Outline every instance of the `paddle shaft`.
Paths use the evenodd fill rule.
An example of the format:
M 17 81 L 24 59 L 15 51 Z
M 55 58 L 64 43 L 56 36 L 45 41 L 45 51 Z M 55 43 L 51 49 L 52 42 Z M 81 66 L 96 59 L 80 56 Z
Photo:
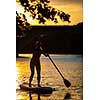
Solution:
M 57 67 L 55 63 L 53 61 L 49 55 L 48 56 L 50 60 L 53 64 L 59 73 L 63 79 L 64 79 L 64 78 L 60 71 Z

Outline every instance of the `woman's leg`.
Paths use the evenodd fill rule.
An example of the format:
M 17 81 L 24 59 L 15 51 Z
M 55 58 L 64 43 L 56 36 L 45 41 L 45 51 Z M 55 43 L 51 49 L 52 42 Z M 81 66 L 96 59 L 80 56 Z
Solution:
M 39 88 L 40 87 L 40 83 L 41 75 L 41 70 L 40 61 L 36 66 L 37 74 L 37 79 Z
M 31 83 L 34 75 L 34 66 L 30 65 L 31 75 L 30 76 L 29 83 L 29 87 L 31 87 Z

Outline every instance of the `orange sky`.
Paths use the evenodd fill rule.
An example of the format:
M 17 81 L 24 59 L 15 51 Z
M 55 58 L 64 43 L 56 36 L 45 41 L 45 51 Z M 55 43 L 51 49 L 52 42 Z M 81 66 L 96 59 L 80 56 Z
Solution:
M 70 14 L 71 15 L 70 19 L 71 23 L 69 24 L 76 24 L 83 21 L 83 6 L 82 8 L 83 3 L 82 0 L 51 0 L 51 5 L 55 6 L 54 7 L 59 9 L 65 12 L 66 13 Z M 63 23 L 64 22 L 61 23 L 62 25 Z M 64 24 L 65 24 L 66 23 L 64 23 Z
M 50 5 L 53 6 L 53 7 L 63 11 L 66 13 L 70 14 L 71 15 L 70 19 L 71 23 L 59 21 L 59 22 L 60 23 L 56 24 L 52 22 L 49 22 L 49 21 L 44 24 L 45 25 L 73 25 L 83 21 L 83 9 L 82 4 L 83 6 L 82 1 L 83 0 L 50 0 Z M 28 14 L 26 14 L 28 21 L 33 25 L 39 25 L 38 22 L 39 21 L 33 20 L 30 18 L 29 18 Z M 19 9 L 17 5 L 16 7 L 18 11 L 21 11 L 20 7 Z

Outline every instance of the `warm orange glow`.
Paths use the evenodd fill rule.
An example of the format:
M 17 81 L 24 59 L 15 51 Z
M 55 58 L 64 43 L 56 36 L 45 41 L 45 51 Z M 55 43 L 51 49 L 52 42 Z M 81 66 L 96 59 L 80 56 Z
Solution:
M 60 22 L 56 24 L 51 21 L 48 21 L 43 25 L 73 25 L 83 21 L 83 10 L 82 5 L 71 3 L 73 4 L 68 4 L 66 5 L 62 3 L 60 4 L 62 5 L 58 5 L 57 2 L 58 1 L 55 1 L 51 0 L 51 1 L 50 5 L 53 6 L 53 7 L 65 12 L 66 13 L 67 13 L 71 15 L 70 19 L 71 23 L 65 22 L 60 21 L 62 20 L 57 20 Z M 32 20 L 32 19 L 27 12 L 26 14 L 25 12 L 26 17 L 28 21 L 31 25 L 42 25 L 44 24 L 38 24 L 38 21 L 36 20 Z M 17 4 L 16 5 L 16 10 L 21 13 L 24 13 L 24 9 L 22 7 Z
M 76 4 L 60 5 L 54 5 L 52 4 L 54 7 L 60 10 L 65 12 L 66 13 L 70 14 L 71 17 L 70 18 L 71 23 L 70 24 L 73 25 L 83 21 L 83 9 L 80 5 Z M 61 20 L 60 24 L 62 25 L 65 24 L 63 25 L 68 24 L 68 23 L 65 22 L 64 24 Z

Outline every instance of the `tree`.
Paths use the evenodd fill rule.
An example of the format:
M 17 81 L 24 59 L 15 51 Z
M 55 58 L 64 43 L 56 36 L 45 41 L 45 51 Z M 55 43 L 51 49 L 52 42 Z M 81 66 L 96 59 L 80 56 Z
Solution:
M 30 30 L 28 29 L 32 27 L 31 26 L 29 22 L 28 24 L 25 14 L 25 13 L 29 12 L 28 13 L 33 20 L 35 19 L 38 20 L 39 24 L 46 24 L 44 23 L 48 20 L 52 21 L 56 23 L 58 23 L 58 19 L 62 19 L 60 20 L 70 22 L 69 17 L 70 19 L 70 15 L 65 13 L 64 12 L 50 6 L 49 7 L 50 0 L 17 0 L 16 2 L 20 4 L 22 8 L 23 6 L 24 10 L 24 13 L 20 13 L 16 12 L 16 30 L 17 36 L 21 36 L 24 32 Z

